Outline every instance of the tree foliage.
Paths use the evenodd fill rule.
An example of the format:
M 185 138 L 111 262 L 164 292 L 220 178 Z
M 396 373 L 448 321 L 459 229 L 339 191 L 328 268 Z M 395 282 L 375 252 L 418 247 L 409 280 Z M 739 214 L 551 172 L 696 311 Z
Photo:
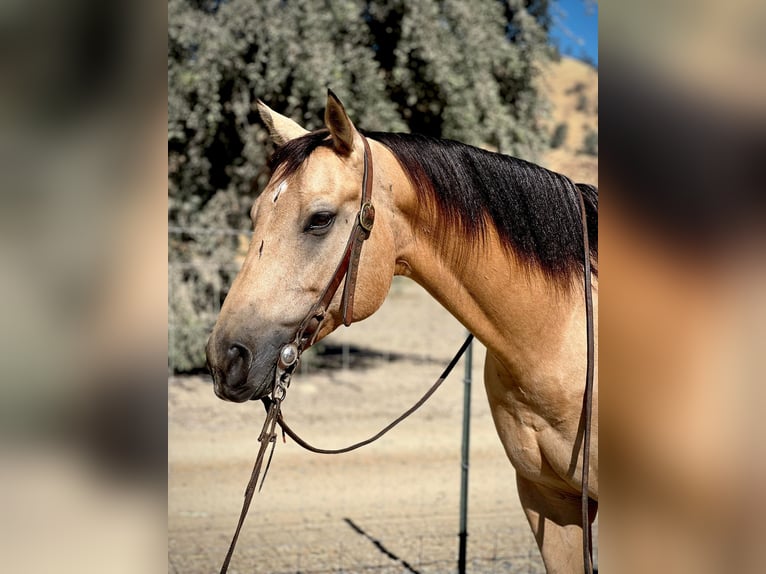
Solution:
M 598 154 L 598 133 L 590 128 L 585 135 L 583 139 L 582 147 L 580 153 L 588 155 L 597 156 Z
M 557 149 L 563 146 L 566 140 L 568 133 L 568 124 L 562 122 L 557 125 L 552 135 L 551 140 L 550 147 L 553 149 Z
M 321 126 L 328 86 L 340 96 L 358 126 L 372 130 L 416 132 L 455 139 L 531 159 L 549 143 L 541 123 L 545 106 L 534 82 L 541 64 L 553 54 L 547 38 L 550 19 L 547 0 L 214 0 L 168 0 L 168 88 L 169 216 L 171 226 L 219 226 L 246 229 L 248 207 L 267 178 L 266 161 L 271 148 L 254 106 L 258 98 L 312 130 Z M 170 303 L 176 326 L 200 325 L 198 332 L 178 338 L 191 341 L 201 336 L 198 350 L 182 352 L 184 369 L 201 361 L 201 347 L 214 314 L 183 319 L 195 309 L 204 309 L 196 299 L 215 298 L 229 280 L 229 275 L 188 271 L 198 262 L 232 264 L 238 244 L 237 236 L 211 236 L 171 234 L 170 251 L 174 261 L 185 265 Z M 183 294 L 184 302 L 173 300 Z

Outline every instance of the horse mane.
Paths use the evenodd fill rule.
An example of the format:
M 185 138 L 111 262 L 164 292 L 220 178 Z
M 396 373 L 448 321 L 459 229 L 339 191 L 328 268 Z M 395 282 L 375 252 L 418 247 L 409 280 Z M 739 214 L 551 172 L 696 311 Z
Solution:
M 431 206 L 436 217 L 447 224 L 436 227 L 438 243 L 447 245 L 449 239 L 454 239 L 454 230 L 459 230 L 464 238 L 463 244 L 471 245 L 484 240 L 490 224 L 495 228 L 504 247 L 529 269 L 536 268 L 556 283 L 568 283 L 583 272 L 583 241 L 579 194 L 583 196 L 586 210 L 589 243 L 594 273 L 597 274 L 598 242 L 598 192 L 594 186 L 574 183 L 567 177 L 520 159 L 483 150 L 463 143 L 414 134 L 362 131 L 365 136 L 386 146 L 397 159 L 416 191 L 420 206 Z M 332 147 L 326 130 L 320 130 L 290 141 L 276 149 L 269 163 L 272 170 L 280 169 L 285 178 L 298 170 L 317 147 Z

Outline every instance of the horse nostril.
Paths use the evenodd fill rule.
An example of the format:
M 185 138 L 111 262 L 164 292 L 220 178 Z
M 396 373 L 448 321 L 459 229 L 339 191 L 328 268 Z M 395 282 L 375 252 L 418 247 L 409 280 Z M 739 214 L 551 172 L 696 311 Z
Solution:
M 232 387 L 239 386 L 247 382 L 247 374 L 251 365 L 252 354 L 248 348 L 241 344 L 237 343 L 233 343 L 227 351 L 225 363 L 228 384 Z
M 231 347 L 227 350 L 227 356 L 230 361 L 234 361 L 238 358 L 249 364 L 251 354 L 249 350 L 244 346 L 238 343 L 233 343 Z

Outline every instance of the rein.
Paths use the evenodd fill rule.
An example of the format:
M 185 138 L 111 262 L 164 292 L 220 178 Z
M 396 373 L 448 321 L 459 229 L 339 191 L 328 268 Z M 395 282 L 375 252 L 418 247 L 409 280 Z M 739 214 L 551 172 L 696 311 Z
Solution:
M 301 438 L 284 420 L 281 410 L 294 371 L 303 352 L 314 343 L 331 303 L 345 278 L 345 282 L 341 301 L 341 309 L 344 325 L 349 326 L 352 322 L 355 289 L 362 246 L 371 233 L 375 217 L 375 210 L 371 201 L 373 173 L 372 155 L 366 136 L 359 134 L 364 145 L 364 164 L 361 205 L 341 259 L 321 296 L 309 311 L 299 326 L 293 341 L 284 345 L 279 352 L 272 395 L 262 399 L 267 414 L 258 438 L 260 445 L 246 490 L 237 525 L 219 574 L 226 574 L 242 527 L 256 490 L 261 490 L 270 466 L 277 440 L 276 425 L 280 427 L 283 434 L 288 436 L 304 449 L 317 454 L 342 454 L 358 449 L 379 439 L 419 409 L 434 394 L 454 368 L 474 337 L 469 335 L 439 377 L 417 402 L 375 435 L 346 447 L 337 449 L 324 449 L 313 446 Z M 582 194 L 580 194 L 585 252 L 586 309 L 588 317 L 588 365 L 583 410 L 585 422 L 583 460 L 583 554 L 586 574 L 592 573 L 588 552 L 590 547 L 587 485 L 589 453 L 593 366 L 593 326 L 589 252 L 585 209 Z M 269 449 L 265 468 L 262 467 Z
M 589 241 L 587 227 L 587 220 L 583 194 L 578 188 L 583 230 L 583 242 L 584 284 L 586 317 L 587 362 L 585 387 L 583 399 L 582 416 L 584 421 L 583 440 L 583 459 L 581 485 L 581 517 L 583 529 L 583 565 L 585 574 L 592 574 L 593 570 L 592 562 L 591 531 L 589 515 L 589 473 L 593 388 L 594 360 L 594 325 Z

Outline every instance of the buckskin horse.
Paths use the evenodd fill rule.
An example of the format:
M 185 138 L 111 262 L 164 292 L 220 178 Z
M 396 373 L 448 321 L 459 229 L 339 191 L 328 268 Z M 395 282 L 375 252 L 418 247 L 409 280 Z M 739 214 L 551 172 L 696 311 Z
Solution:
M 593 275 L 593 308 L 597 318 L 598 190 L 528 162 L 452 141 L 416 135 L 357 131 L 339 100 L 329 91 L 325 119 L 326 129 L 310 132 L 258 101 L 259 111 L 277 148 L 269 163 L 274 175 L 252 206 L 253 237 L 246 259 L 225 300 L 206 349 L 217 397 L 236 402 L 267 397 L 275 390 L 282 369 L 296 360 L 292 340 L 302 350 L 342 325 L 366 319 L 383 304 L 394 275 L 404 275 L 419 283 L 486 346 L 485 385 L 497 433 L 515 470 L 519 497 L 549 573 L 582 572 L 583 512 L 591 525 L 596 516 L 598 495 L 598 385 L 594 385 L 586 511 L 580 511 L 584 417 L 582 413 L 586 366 L 586 311 L 581 280 L 585 267 L 582 253 L 588 244 Z M 345 260 L 346 285 L 341 296 L 339 270 Z

